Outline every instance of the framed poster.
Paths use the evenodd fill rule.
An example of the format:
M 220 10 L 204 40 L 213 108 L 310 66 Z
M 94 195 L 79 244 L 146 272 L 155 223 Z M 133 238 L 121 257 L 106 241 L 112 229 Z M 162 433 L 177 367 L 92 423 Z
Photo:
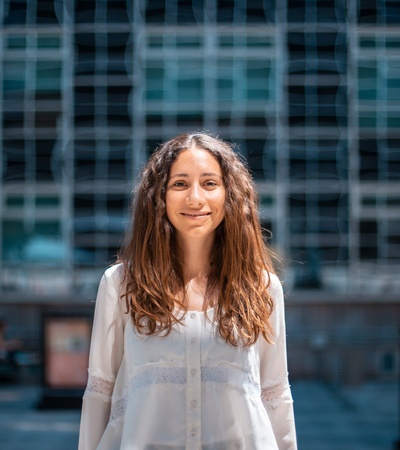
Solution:
M 55 388 L 81 388 L 85 387 L 87 380 L 87 372 L 91 330 L 91 322 L 87 317 L 47 316 L 44 321 L 44 383 L 46 387 Z

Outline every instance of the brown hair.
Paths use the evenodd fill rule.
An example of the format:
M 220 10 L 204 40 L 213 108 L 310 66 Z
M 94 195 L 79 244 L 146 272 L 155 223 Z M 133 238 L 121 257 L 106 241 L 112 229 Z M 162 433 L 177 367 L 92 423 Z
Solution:
M 255 343 L 260 334 L 269 342 L 273 333 L 269 321 L 274 305 L 268 290 L 270 282 L 269 274 L 274 272 L 271 260 L 271 253 L 264 243 L 257 208 L 257 193 L 249 171 L 231 145 L 209 134 L 201 132 L 182 134 L 160 145 L 151 156 L 141 175 L 134 200 L 131 227 L 127 233 L 118 260 L 124 264 L 125 286 L 124 298 L 133 323 L 139 333 L 148 334 L 158 333 L 168 335 L 173 324 L 181 321 L 174 311 L 177 303 L 185 311 L 185 303 L 177 300 L 177 293 L 185 292 L 182 267 L 178 258 L 175 232 L 166 215 L 166 188 L 172 164 L 183 150 L 196 147 L 210 152 L 220 164 L 226 193 L 224 218 L 216 231 L 206 295 L 217 288 L 219 293 L 215 309 L 220 335 L 230 344 L 250 346 Z

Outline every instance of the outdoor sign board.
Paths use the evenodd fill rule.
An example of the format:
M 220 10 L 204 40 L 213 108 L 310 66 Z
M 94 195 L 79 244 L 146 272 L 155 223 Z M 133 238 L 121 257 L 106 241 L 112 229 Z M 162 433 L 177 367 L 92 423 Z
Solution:
M 43 315 L 42 328 L 43 343 L 42 347 L 43 355 L 43 375 L 42 379 L 43 391 L 42 407 L 66 407 L 77 405 L 81 402 L 82 395 L 87 382 L 87 373 L 91 332 L 91 317 L 86 315 L 63 314 L 54 314 L 48 313 Z

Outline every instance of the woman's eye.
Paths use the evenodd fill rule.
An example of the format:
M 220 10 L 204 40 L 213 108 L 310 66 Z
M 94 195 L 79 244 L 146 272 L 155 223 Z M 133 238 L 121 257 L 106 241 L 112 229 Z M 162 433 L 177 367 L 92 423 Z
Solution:
M 174 182 L 172 186 L 175 187 L 184 187 L 186 185 L 184 181 L 177 181 L 175 182 Z
M 206 182 L 205 181 L 205 185 L 209 187 L 213 187 L 218 185 L 217 184 L 215 181 L 211 180 L 210 180 Z

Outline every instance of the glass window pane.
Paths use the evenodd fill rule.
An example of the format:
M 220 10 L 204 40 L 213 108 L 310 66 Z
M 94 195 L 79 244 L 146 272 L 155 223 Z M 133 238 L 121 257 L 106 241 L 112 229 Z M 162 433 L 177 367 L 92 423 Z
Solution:
M 57 91 L 61 89 L 61 84 L 62 66 L 61 61 L 42 61 L 38 60 L 36 68 L 36 91 L 51 91 L 55 90 Z
M 20 91 L 24 90 L 25 86 L 25 61 L 8 61 L 6 60 L 4 64 L 3 85 L 3 89 L 5 92 L 10 91 Z

